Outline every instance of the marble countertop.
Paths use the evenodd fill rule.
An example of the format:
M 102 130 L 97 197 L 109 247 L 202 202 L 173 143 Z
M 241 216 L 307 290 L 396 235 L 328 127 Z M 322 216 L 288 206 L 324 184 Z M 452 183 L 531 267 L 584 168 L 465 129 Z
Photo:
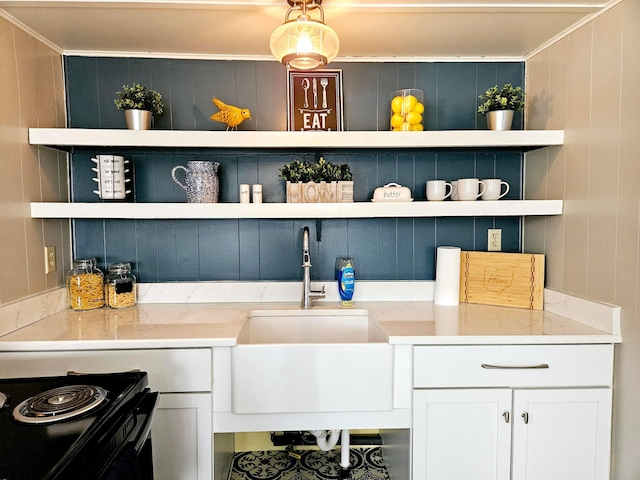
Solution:
M 0 337 L 0 351 L 155 348 L 187 348 L 235 345 L 237 337 L 250 311 L 258 309 L 301 309 L 298 303 L 279 302 L 188 303 L 139 303 L 134 307 L 118 310 L 106 307 L 96 310 L 82 312 L 65 309 Z M 619 332 L 606 330 L 550 311 L 536 311 L 504 307 L 468 304 L 451 307 L 438 306 L 429 301 L 355 301 L 352 308 L 365 309 L 380 324 L 390 344 L 437 345 L 484 344 L 552 344 L 617 343 L 621 340 Z M 313 309 L 341 308 L 337 302 L 317 302 Z

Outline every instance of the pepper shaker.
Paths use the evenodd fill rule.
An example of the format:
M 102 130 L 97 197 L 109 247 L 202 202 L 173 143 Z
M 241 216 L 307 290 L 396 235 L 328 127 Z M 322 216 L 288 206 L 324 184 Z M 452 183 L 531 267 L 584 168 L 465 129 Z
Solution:
M 262 203 L 262 185 L 260 184 L 254 184 L 252 187 L 252 202 L 257 204 L 258 203 Z

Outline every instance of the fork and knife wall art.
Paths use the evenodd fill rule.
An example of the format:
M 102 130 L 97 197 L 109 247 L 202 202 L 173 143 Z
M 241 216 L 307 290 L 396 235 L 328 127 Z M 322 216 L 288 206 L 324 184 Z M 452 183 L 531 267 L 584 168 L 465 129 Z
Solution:
M 288 131 L 343 131 L 343 123 L 342 70 L 315 70 L 310 72 L 288 71 L 288 93 L 287 97 L 288 107 Z

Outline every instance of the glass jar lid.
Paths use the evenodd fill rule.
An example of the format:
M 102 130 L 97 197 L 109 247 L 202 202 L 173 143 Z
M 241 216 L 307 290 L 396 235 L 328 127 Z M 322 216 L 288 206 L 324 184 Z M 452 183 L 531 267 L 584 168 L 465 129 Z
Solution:
M 108 269 L 109 273 L 120 274 L 127 273 L 131 271 L 131 264 L 128 262 L 122 262 L 118 263 L 114 263 L 109 265 Z
M 96 265 L 97 261 L 97 259 L 93 258 L 79 258 L 77 259 L 73 259 L 73 266 L 76 267 L 92 267 Z

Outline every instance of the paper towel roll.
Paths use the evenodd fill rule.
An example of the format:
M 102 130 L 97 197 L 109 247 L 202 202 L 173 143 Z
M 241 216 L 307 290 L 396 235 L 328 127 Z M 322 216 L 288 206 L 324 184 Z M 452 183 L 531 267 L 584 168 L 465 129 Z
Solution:
M 437 305 L 446 305 L 450 306 L 459 304 L 460 272 L 460 263 L 461 247 L 441 246 L 437 247 L 436 260 L 436 277 L 434 293 L 434 303 Z

